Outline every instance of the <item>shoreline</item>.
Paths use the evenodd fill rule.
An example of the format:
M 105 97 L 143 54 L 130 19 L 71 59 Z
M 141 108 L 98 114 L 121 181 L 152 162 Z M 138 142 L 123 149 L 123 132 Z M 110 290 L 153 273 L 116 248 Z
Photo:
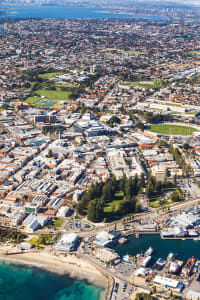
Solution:
M 105 299 L 106 291 L 108 287 L 107 277 L 103 274 L 92 265 L 86 261 L 80 258 L 75 254 L 68 254 L 66 257 L 62 255 L 54 255 L 50 253 L 46 253 L 41 251 L 35 251 L 27 252 L 16 254 L 8 254 L 10 255 L 5 254 L 5 247 L 0 247 L 0 261 L 4 263 L 12 264 L 16 264 L 28 267 L 33 267 L 45 270 L 52 273 L 56 273 L 60 275 L 65 275 L 72 278 L 85 281 L 93 285 L 95 285 L 104 289 L 102 293 L 101 299 Z M 10 247 L 6 247 L 6 251 L 12 251 L 16 248 Z

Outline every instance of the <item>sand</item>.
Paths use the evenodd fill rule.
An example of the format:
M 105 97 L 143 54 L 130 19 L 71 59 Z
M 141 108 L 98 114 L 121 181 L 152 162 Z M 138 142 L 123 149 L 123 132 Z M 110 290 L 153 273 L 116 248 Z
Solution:
M 95 285 L 100 286 L 105 288 L 107 285 L 107 279 L 103 275 L 103 274 L 87 261 L 80 258 L 75 254 L 69 254 L 65 257 L 63 254 L 57 255 L 52 252 L 32 250 L 27 252 L 16 254 L 18 249 L 11 246 L 0 246 L 0 260 L 5 261 L 9 263 L 22 264 L 29 266 L 33 266 L 46 269 L 51 272 L 55 272 L 61 274 L 67 274 L 68 276 L 86 280 L 91 283 Z M 6 255 L 7 252 L 12 254 Z

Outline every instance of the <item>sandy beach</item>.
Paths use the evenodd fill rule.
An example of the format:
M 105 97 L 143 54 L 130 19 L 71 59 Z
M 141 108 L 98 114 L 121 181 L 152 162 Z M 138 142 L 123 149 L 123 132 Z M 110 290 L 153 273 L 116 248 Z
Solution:
M 11 246 L 0 246 L 0 260 L 5 262 L 19 264 L 23 264 L 28 266 L 32 266 L 45 269 L 51 272 L 55 272 L 61 274 L 66 274 L 71 277 L 76 278 L 83 279 L 95 285 L 106 288 L 107 284 L 107 280 L 100 271 L 96 269 L 96 268 L 86 261 L 80 258 L 74 254 L 67 254 L 66 256 L 62 255 L 56 255 L 53 253 L 48 253 L 43 251 L 39 251 L 35 250 L 23 253 L 15 254 L 18 250 Z M 7 255 L 6 252 L 10 253 L 14 253 Z

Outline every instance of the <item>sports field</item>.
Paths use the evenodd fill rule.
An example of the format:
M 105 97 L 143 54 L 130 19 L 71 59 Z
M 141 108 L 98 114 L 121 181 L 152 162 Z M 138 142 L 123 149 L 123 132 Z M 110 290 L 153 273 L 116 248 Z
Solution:
M 52 90 L 40 89 L 42 90 L 37 90 L 36 93 L 49 99 L 54 100 L 62 100 L 66 101 L 69 100 L 69 96 L 71 93 L 72 92 L 64 91 L 56 90 Z
M 193 132 L 198 131 L 197 129 L 191 127 L 180 125 L 163 124 L 160 124 L 156 125 L 151 125 L 150 128 L 151 131 L 154 132 L 162 134 L 171 135 L 192 135 Z
M 41 78 L 46 79 L 51 79 L 59 75 L 63 75 L 65 73 L 61 72 L 50 72 L 52 73 L 47 73 L 41 74 L 37 77 Z
M 129 82 L 130 81 L 125 81 L 121 83 L 125 85 L 130 85 L 142 87 L 146 89 L 160 89 L 162 86 L 162 82 L 158 81 L 139 81 L 141 82 L 137 81 Z

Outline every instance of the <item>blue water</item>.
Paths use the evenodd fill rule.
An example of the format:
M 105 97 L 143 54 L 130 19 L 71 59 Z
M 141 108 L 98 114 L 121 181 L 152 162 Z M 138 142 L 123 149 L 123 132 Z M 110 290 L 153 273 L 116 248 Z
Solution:
M 135 239 L 135 235 L 128 237 L 128 243 L 121 245 L 116 245 L 115 250 L 122 256 L 126 254 L 135 255 L 139 253 L 143 253 L 151 246 L 155 251 L 154 255 L 155 259 L 159 257 L 166 259 L 170 252 L 177 253 L 180 260 L 186 261 L 189 257 L 193 256 L 200 260 L 200 241 L 190 240 L 164 240 L 160 238 L 160 235 L 141 235 L 139 239 Z
M 91 285 L 84 281 L 70 278 L 65 275 L 59 275 L 52 273 L 36 268 L 30 268 L 19 265 L 0 263 L 0 299 L 3 300 L 98 300 L 101 298 L 104 291 L 102 288 Z
M 77 7 L 57 6 L 39 6 L 23 7 L 7 6 L 3 6 L 0 10 L 8 13 L 6 14 L 0 15 L 0 18 L 63 18 L 67 19 L 88 18 L 93 18 L 97 19 L 102 18 L 141 18 L 157 20 L 161 20 L 165 19 L 158 16 L 133 15 L 125 14 L 105 13 L 106 9 L 98 8 Z

